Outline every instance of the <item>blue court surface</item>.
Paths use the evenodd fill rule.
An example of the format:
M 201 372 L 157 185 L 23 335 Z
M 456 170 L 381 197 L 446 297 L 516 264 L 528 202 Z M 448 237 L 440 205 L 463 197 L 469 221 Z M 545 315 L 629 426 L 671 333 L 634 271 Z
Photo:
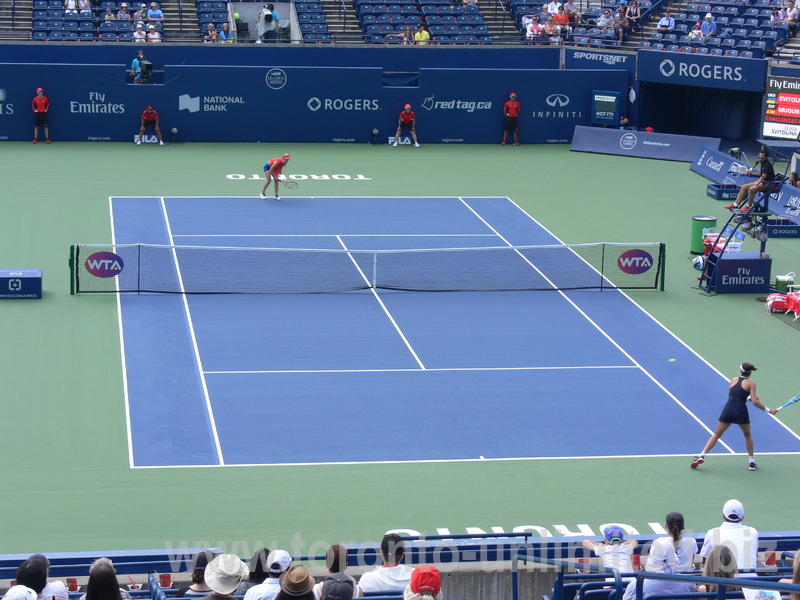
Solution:
M 363 290 L 328 294 L 119 294 L 131 467 L 428 461 L 570 457 L 682 455 L 695 454 L 709 438 L 727 394 L 727 379 L 641 309 L 626 294 L 616 291 L 421 292 Z M 281 202 L 239 197 L 128 197 L 111 199 L 114 242 L 197 246 L 348 249 L 451 248 L 561 243 L 508 198 L 406 197 L 290 197 Z M 800 439 L 775 419 L 753 413 L 759 429 L 759 452 L 800 452 Z M 744 452 L 743 440 L 733 432 L 714 451 Z

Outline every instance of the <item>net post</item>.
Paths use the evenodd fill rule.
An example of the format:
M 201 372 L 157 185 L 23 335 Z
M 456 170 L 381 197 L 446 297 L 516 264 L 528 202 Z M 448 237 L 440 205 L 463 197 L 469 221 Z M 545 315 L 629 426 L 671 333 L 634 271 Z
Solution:
M 75 254 L 76 252 L 75 245 L 70 245 L 69 265 L 70 271 L 70 295 L 75 295 L 75 281 L 76 273 Z
M 659 259 L 660 263 L 660 275 L 661 273 L 660 282 L 660 291 L 664 292 L 665 288 L 665 268 L 666 248 L 666 244 L 662 242 L 660 245 Z
M 605 276 L 605 264 L 606 244 L 602 244 L 601 257 L 600 263 L 601 267 L 600 280 L 600 289 L 602 292 L 604 288 Z
M 378 253 L 373 251 L 373 257 L 372 280 L 372 288 L 377 290 L 377 259 Z

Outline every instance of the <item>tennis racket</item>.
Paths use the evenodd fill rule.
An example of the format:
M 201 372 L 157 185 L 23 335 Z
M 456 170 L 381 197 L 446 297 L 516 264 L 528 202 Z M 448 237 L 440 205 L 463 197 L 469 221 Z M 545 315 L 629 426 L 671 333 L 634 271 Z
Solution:
M 781 410 L 781 409 L 786 407 L 799 401 L 800 401 L 800 394 L 798 394 L 776 409 L 776 412 Z
M 280 180 L 280 182 L 286 186 L 288 188 L 293 190 L 298 189 L 299 185 L 297 182 L 290 180 Z

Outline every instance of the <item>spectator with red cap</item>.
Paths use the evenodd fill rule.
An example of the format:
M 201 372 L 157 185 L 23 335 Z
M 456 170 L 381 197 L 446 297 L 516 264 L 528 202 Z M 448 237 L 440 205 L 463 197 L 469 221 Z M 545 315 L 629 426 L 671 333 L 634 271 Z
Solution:
M 48 98 L 43 95 L 43 89 L 40 87 L 36 89 L 37 95 L 33 98 L 32 105 L 34 116 L 34 138 L 33 143 L 38 143 L 38 134 L 40 125 L 44 128 L 46 143 L 52 143 L 49 137 L 48 120 L 48 113 L 50 106 Z
M 437 568 L 430 565 L 423 565 L 413 571 L 411 577 L 411 581 L 404 591 L 403 600 L 440 600 L 442 596 L 441 593 L 441 578 L 440 573 Z
M 282 172 L 283 167 L 287 164 L 290 159 L 290 154 L 285 154 L 279 158 L 273 158 L 263 165 L 266 179 L 259 198 L 266 199 L 265 193 L 270 182 L 274 180 L 274 198 L 276 201 L 280 201 L 279 193 L 278 192 L 279 176 Z
M 513 132 L 514 145 L 519 146 L 520 144 L 518 140 L 518 118 L 521 108 L 520 104 L 516 101 L 516 93 L 512 92 L 509 100 L 503 105 L 503 112 L 505 119 L 505 125 L 501 145 L 505 146 L 507 141 L 507 135 L 509 131 Z
M 393 145 L 394 147 L 398 146 L 398 141 L 403 129 L 408 128 L 409 131 L 414 141 L 415 147 L 421 147 L 417 140 L 415 124 L 416 126 L 416 117 L 414 112 L 413 112 L 410 104 L 406 104 L 399 117 L 398 126 Z

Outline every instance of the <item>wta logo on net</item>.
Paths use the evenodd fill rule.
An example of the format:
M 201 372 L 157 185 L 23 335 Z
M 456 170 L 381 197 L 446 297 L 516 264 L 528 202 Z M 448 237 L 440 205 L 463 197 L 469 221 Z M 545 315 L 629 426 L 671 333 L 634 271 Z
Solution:
M 91 274 L 97 277 L 105 278 L 114 277 L 121 273 L 124 267 L 124 261 L 120 256 L 115 253 L 104 251 L 94 253 L 87 258 L 85 262 L 86 270 Z
M 617 262 L 620 270 L 627 274 L 636 275 L 645 273 L 653 266 L 654 262 L 652 255 L 645 251 L 640 249 L 632 249 L 625 252 L 620 255 Z

